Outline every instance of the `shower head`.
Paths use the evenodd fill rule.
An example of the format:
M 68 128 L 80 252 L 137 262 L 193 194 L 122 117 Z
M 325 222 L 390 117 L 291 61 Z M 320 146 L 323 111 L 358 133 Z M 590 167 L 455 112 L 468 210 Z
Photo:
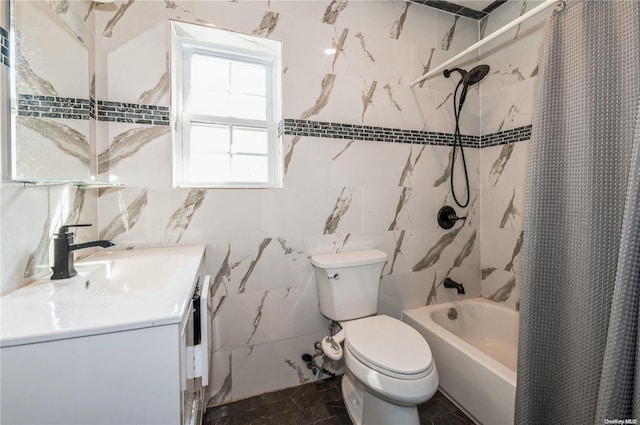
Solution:
M 474 85 L 478 83 L 489 73 L 490 67 L 487 65 L 478 65 L 472 69 L 467 73 L 463 76 L 463 80 L 464 84 L 469 86 Z
M 470 70 L 469 72 L 465 72 L 462 79 L 460 80 L 459 84 L 463 84 L 462 92 L 460 96 L 459 107 L 461 108 L 467 95 L 468 87 L 479 83 L 488 73 L 491 68 L 487 65 L 478 65 Z

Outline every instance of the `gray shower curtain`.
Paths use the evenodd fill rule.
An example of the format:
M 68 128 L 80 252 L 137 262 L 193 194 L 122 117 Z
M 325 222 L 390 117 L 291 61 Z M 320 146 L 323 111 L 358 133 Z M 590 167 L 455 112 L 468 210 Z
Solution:
M 604 424 L 606 420 L 640 418 L 639 308 L 640 300 L 640 3 L 636 1 L 566 1 L 564 11 L 551 13 L 547 19 L 539 55 L 539 77 L 530 149 L 521 299 L 521 314 L 516 405 L 516 424 Z

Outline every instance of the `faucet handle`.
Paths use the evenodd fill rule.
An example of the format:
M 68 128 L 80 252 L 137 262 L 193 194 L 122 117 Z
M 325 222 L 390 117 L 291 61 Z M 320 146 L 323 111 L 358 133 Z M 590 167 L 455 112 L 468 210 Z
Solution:
M 89 227 L 93 225 L 91 224 L 71 224 L 67 225 L 61 225 L 58 231 L 58 235 L 64 235 L 68 233 L 68 228 L 73 227 Z

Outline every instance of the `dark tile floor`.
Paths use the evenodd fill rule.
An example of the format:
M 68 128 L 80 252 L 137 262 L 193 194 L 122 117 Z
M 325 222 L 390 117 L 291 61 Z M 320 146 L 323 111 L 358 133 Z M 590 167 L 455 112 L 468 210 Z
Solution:
M 341 377 L 323 380 L 284 390 L 268 393 L 208 409 L 203 420 L 203 425 L 348 425 L 352 425 L 342 399 L 340 384 Z M 466 425 L 474 423 L 438 391 L 429 401 L 418 406 L 420 421 L 421 425 Z

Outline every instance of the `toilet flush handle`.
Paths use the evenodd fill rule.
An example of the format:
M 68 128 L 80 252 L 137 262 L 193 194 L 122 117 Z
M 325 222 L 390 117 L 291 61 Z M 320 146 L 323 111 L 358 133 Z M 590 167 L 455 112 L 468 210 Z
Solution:
M 337 273 L 329 274 L 328 275 L 328 279 L 331 280 L 338 280 L 340 276 L 340 274 L 336 272 Z

